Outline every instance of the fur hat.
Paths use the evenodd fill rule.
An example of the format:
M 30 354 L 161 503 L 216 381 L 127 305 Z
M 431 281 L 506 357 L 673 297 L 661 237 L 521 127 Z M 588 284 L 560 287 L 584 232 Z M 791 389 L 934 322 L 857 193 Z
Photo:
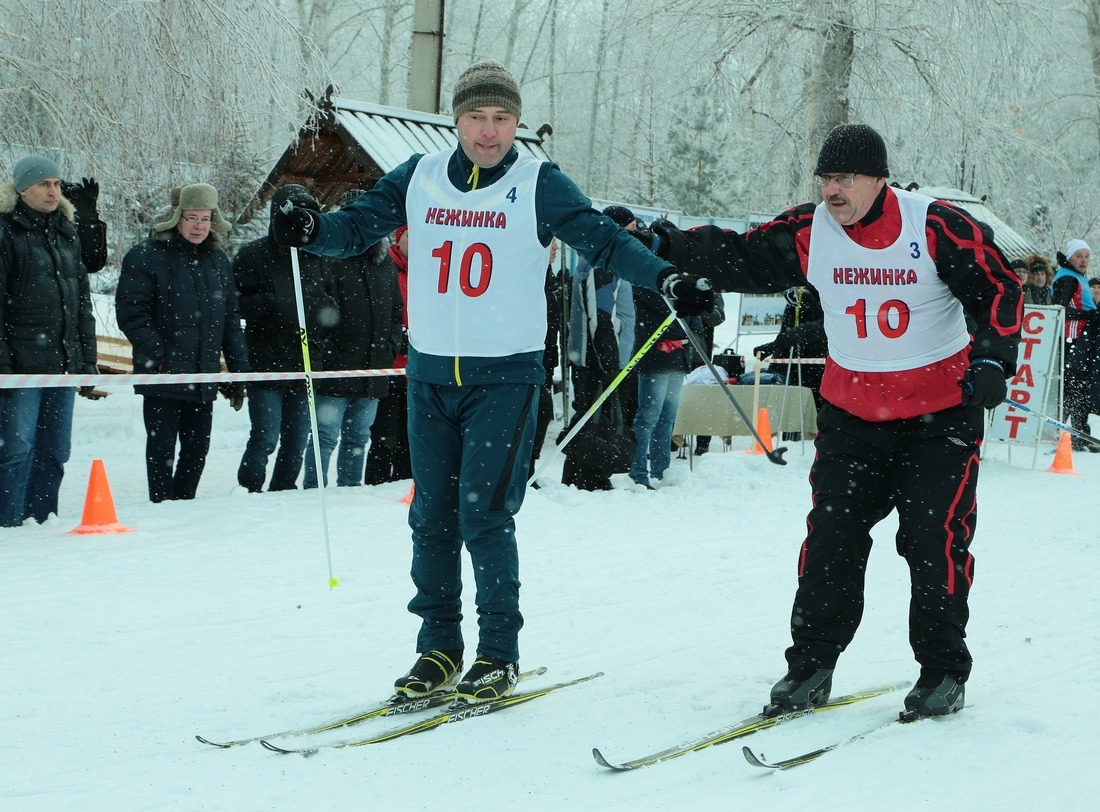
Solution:
M 502 64 L 494 60 L 485 60 L 472 65 L 463 72 L 455 84 L 452 96 L 452 108 L 455 121 L 463 114 L 479 107 L 500 107 L 520 119 L 522 103 L 519 87 L 514 77 Z
M 220 234 L 227 233 L 232 226 L 222 217 L 218 204 L 218 192 L 214 186 L 203 183 L 199 183 L 181 187 L 179 195 L 179 201 L 168 220 L 154 225 L 153 230 L 157 232 L 169 231 L 177 226 L 184 211 L 199 210 L 211 210 L 211 229 Z
M 1091 252 L 1089 245 L 1082 239 L 1072 239 L 1067 243 L 1064 254 L 1067 260 L 1080 250 L 1085 250 Z
M 61 179 L 61 173 L 56 163 L 44 157 L 36 156 L 28 156 L 18 160 L 13 169 L 13 182 L 17 193 L 21 193 L 31 186 L 48 178 L 54 178 Z
M 889 177 L 886 145 L 880 135 L 870 126 L 863 124 L 845 124 L 834 127 L 825 138 L 820 151 L 814 174 L 841 173 L 861 174 L 873 177 Z

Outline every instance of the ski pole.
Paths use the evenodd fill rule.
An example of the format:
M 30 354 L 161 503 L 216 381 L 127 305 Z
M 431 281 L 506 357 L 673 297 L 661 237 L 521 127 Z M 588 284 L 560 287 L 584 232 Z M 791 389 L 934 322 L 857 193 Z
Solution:
M 580 431 L 645 354 L 657 341 L 660 336 L 676 318 L 673 312 L 668 316 L 640 348 L 570 430 L 565 437 L 541 463 L 538 468 L 528 480 L 527 485 L 531 485 L 542 474 L 549 464 L 568 444 Z
M 290 251 L 291 265 L 302 350 L 303 366 L 308 407 L 312 436 L 312 445 L 318 480 L 318 491 L 320 499 L 323 538 L 325 546 L 328 570 L 328 584 L 331 590 L 338 585 L 339 579 L 334 576 L 328 525 L 324 483 L 325 473 L 322 469 L 319 446 L 319 437 L 311 369 L 303 294 L 300 270 L 298 248 L 292 247 Z M 287 200 L 280 210 L 285 214 L 289 214 L 293 209 L 293 201 Z
M 1059 428 L 1074 436 L 1098 446 L 1100 446 L 1100 440 L 1087 433 L 1077 430 L 1066 424 L 1039 412 L 1021 403 L 1012 400 L 1006 396 L 1003 402 L 1030 414 L 1054 427 Z
M 687 324 L 683 318 L 675 315 L 675 310 L 668 296 L 663 296 L 664 300 L 672 312 L 671 314 L 679 323 L 697 353 L 701 356 L 712 375 L 723 390 L 767 458 L 774 464 L 783 465 L 787 464 L 782 455 L 788 450 L 785 446 L 769 451 L 752 422 L 734 396 L 728 385 L 714 365 L 709 353 L 704 348 L 701 341 Z M 757 366 L 757 376 L 759 373 L 759 360 Z

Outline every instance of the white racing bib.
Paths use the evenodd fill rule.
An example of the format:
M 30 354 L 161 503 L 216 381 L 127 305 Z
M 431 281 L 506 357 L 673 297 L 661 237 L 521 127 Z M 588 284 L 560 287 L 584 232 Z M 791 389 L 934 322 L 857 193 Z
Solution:
M 408 229 L 408 311 L 410 344 L 419 352 L 441 356 L 498 357 L 543 349 L 547 327 L 544 285 L 550 250 L 538 241 L 535 207 L 535 191 L 541 161 L 522 154 L 500 180 L 484 188 L 461 193 L 447 178 L 448 151 L 424 156 L 418 163 L 409 184 L 406 201 Z
M 830 356 L 843 368 L 854 371 L 881 372 L 909 370 L 940 361 L 957 353 L 970 343 L 962 307 L 938 274 L 928 250 L 925 226 L 929 197 L 894 189 L 900 208 L 902 230 L 894 244 L 881 249 L 864 248 L 853 241 L 821 203 L 813 218 L 806 278 L 820 292 Z

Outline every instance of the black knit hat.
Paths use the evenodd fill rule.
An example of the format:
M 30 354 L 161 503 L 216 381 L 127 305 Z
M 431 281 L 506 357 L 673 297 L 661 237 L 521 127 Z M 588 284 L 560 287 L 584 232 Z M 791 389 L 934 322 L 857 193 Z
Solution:
M 602 213 L 610 218 L 618 225 L 623 228 L 629 225 L 637 219 L 632 211 L 623 206 L 613 205 L 605 208 Z
M 870 126 L 862 124 L 845 124 L 834 127 L 826 137 L 819 154 L 814 174 L 847 173 L 867 175 L 873 177 L 888 177 L 887 149 L 882 137 Z

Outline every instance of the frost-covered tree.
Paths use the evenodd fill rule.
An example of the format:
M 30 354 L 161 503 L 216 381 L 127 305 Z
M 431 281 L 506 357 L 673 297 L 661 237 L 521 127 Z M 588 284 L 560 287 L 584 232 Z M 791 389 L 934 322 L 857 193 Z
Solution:
M 302 93 L 305 88 L 324 88 L 328 76 L 322 60 L 273 2 L 193 0 L 0 0 L 0 121 L 4 121 L 0 160 L 7 165 L 30 151 L 54 154 L 67 177 L 96 176 L 101 186 L 101 207 L 115 259 L 144 235 L 153 216 L 167 207 L 169 187 L 192 182 L 211 182 L 226 194 L 226 215 L 232 217 L 243 188 L 256 187 L 269 162 L 271 144 L 286 145 L 305 121 L 309 106 Z
M 731 127 L 727 110 L 704 94 L 695 91 L 685 95 L 676 106 L 667 138 L 667 149 L 670 160 L 659 164 L 657 170 L 658 207 L 700 216 L 731 212 L 737 203 L 728 199 L 728 176 L 724 149 Z

